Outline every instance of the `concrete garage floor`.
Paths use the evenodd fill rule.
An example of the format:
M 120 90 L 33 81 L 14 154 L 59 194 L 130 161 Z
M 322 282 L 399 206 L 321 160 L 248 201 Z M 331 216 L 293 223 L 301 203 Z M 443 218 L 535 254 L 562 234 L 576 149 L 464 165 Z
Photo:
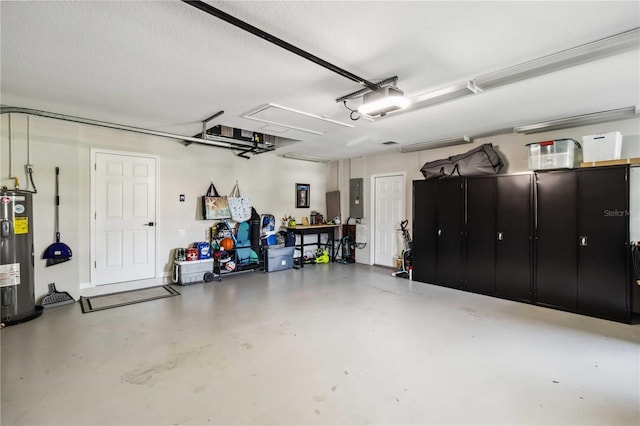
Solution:
M 2 329 L 2 425 L 41 425 L 312 424 L 546 424 L 640 425 L 640 326 L 631 326 L 394 278 L 387 269 L 358 265 L 331 264 L 271 273 L 252 272 L 225 278 L 223 282 L 180 287 L 181 296 L 82 315 L 78 304 L 48 309 L 40 319 Z

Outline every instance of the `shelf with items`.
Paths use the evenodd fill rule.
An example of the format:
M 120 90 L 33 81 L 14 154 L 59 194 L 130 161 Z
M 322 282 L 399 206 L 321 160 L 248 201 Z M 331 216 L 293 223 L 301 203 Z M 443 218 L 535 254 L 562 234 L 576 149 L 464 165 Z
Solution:
M 223 275 L 254 270 L 262 267 L 260 252 L 260 248 L 255 246 L 251 246 L 246 225 L 239 224 L 238 231 L 234 231 L 226 221 L 222 221 L 212 228 L 211 237 L 211 245 L 213 253 L 214 265 L 214 272 Z

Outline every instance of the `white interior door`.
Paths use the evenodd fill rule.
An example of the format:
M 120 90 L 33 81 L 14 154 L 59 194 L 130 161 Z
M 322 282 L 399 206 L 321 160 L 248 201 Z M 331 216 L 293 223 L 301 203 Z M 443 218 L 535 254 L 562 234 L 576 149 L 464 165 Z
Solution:
M 97 152 L 95 156 L 94 202 L 95 208 L 94 219 L 95 223 L 94 242 L 94 273 L 92 277 L 92 285 L 98 285 L 151 278 L 155 277 L 156 261 L 156 159 L 142 156 L 101 153 Z
M 395 258 L 399 255 L 398 244 L 398 239 L 400 222 L 405 219 L 405 204 L 404 199 L 405 187 L 403 175 L 395 175 L 391 176 L 385 176 L 375 177 L 374 224 L 374 264 L 378 265 L 395 267 Z

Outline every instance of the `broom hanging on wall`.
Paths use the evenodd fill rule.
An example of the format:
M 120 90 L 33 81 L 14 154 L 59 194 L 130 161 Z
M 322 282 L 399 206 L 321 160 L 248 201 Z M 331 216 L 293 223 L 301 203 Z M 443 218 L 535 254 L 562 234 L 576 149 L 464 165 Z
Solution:
M 55 242 L 47 247 L 42 258 L 47 260 L 46 267 L 71 260 L 72 256 L 72 252 L 70 247 L 60 241 L 59 222 L 59 206 L 60 202 L 59 191 L 59 167 L 56 167 L 55 172 L 56 172 L 55 189 L 55 211 L 54 215 L 55 229 Z

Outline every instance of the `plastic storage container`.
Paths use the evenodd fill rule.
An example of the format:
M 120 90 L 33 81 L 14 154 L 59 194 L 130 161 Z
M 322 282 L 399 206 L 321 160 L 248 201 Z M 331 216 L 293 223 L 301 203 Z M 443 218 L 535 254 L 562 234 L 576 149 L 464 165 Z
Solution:
M 295 247 L 291 246 L 292 247 L 265 247 L 265 271 L 270 272 L 284 270 L 293 268 L 293 258 Z
M 204 260 L 188 261 L 174 261 L 172 280 L 173 284 L 187 285 L 202 282 L 209 282 L 214 280 L 215 276 L 213 272 L 213 259 L 202 259 Z
M 553 140 L 527 144 L 528 154 L 528 166 L 530 170 L 556 169 L 563 168 L 573 168 L 577 160 L 579 160 L 581 147 L 579 143 L 573 139 L 561 139 L 557 140 Z
M 621 133 L 616 131 L 608 133 L 584 136 L 582 137 L 584 153 L 583 154 L 583 162 L 589 162 L 604 161 L 613 160 L 617 160 L 621 158 L 622 139 L 623 138 Z

